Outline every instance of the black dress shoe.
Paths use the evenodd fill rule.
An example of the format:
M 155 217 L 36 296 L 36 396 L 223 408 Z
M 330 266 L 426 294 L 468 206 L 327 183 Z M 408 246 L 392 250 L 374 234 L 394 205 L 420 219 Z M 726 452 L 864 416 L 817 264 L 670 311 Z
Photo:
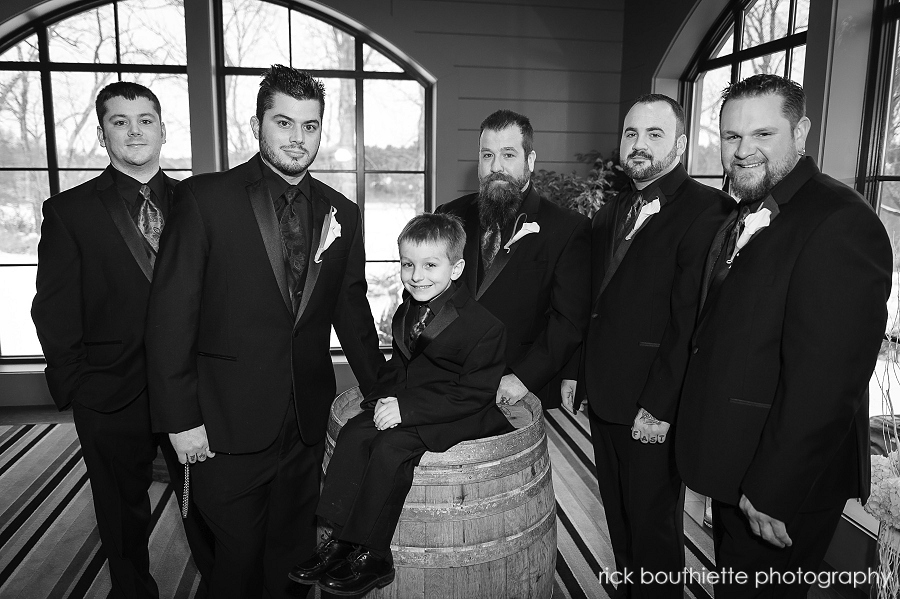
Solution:
M 297 565 L 288 575 L 290 580 L 303 584 L 315 584 L 324 573 L 351 554 L 357 547 L 356 545 L 334 539 L 330 539 L 318 546 L 315 554 L 307 560 Z
M 367 593 L 376 587 L 382 588 L 394 581 L 395 571 L 392 561 L 382 558 L 367 550 L 361 548 L 352 554 L 346 559 L 326 572 L 318 581 L 318 587 L 324 591 L 340 596 L 353 595 L 361 595 Z

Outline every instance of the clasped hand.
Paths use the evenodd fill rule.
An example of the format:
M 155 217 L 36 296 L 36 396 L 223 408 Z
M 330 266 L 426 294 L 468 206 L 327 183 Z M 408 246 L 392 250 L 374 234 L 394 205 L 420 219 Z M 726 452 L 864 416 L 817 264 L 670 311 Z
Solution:
M 515 374 L 507 374 L 502 377 L 496 395 L 496 403 L 502 405 L 511 405 L 515 404 L 519 401 L 528 393 L 528 389 Z
M 197 461 L 203 462 L 208 458 L 212 458 L 216 455 L 210 449 L 204 424 L 197 427 L 177 433 L 169 433 L 169 439 L 178 457 L 179 462 L 183 464 L 187 462 L 193 463 Z
M 386 397 L 378 400 L 375 407 L 373 419 L 377 430 L 384 430 L 395 427 L 401 423 L 401 418 L 398 400 L 396 397 Z
M 664 443 L 671 424 L 658 420 L 643 408 L 640 408 L 638 413 L 635 418 L 632 429 L 632 438 L 646 444 Z
M 792 545 L 792 541 L 786 530 L 786 526 L 783 522 L 765 514 L 755 509 L 749 500 L 746 495 L 742 495 L 739 503 L 739 507 L 748 519 L 753 533 L 762 538 L 771 544 L 781 548 Z

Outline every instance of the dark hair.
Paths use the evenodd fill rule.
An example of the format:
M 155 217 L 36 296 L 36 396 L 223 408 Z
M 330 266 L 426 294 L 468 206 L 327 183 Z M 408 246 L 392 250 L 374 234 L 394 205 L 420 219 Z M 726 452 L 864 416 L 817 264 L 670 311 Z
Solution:
M 130 100 L 135 100 L 138 98 L 144 98 L 150 101 L 155 109 L 160 120 L 162 119 L 161 112 L 161 105 L 156 95 L 148 88 L 142 85 L 132 82 L 122 81 L 118 81 L 105 86 L 98 94 L 95 103 L 95 107 L 99 122 L 102 125 L 103 120 L 108 111 L 106 103 L 113 98 L 120 97 Z
M 526 155 L 533 151 L 533 140 L 534 132 L 529 119 L 525 116 L 506 109 L 502 109 L 493 113 L 483 120 L 480 126 L 480 134 L 486 130 L 497 131 L 501 131 L 511 126 L 517 126 L 522 136 L 522 146 Z
M 790 123 L 792 130 L 806 114 L 806 97 L 802 86 L 791 80 L 780 76 L 767 74 L 758 74 L 732 84 L 725 88 L 722 93 L 722 104 L 720 108 L 720 118 L 725 105 L 729 100 L 768 95 L 777 95 L 782 97 L 782 113 Z
M 324 113 L 325 88 L 322 82 L 310 76 L 307 72 L 278 64 L 274 64 L 264 72 L 257 97 L 256 118 L 262 121 L 265 111 L 273 107 L 275 93 L 283 93 L 297 100 L 317 100 L 320 105 L 320 119 Z
M 465 228 L 461 219 L 454 215 L 439 213 L 425 213 L 414 217 L 405 225 L 398 238 L 398 246 L 404 242 L 416 244 L 444 242 L 447 246 L 448 257 L 452 263 L 462 259 L 466 238 Z
M 638 104 L 650 104 L 660 102 L 667 104 L 673 111 L 676 121 L 676 131 L 675 129 L 676 138 L 685 133 L 685 117 L 683 108 L 679 103 L 670 97 L 663 94 L 650 93 L 642 95 L 634 100 L 632 107 Z

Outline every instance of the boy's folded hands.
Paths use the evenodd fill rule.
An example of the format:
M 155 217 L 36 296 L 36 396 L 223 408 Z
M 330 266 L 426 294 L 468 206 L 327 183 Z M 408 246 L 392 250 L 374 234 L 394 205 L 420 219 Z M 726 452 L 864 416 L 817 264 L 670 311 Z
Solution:
M 386 397 L 378 400 L 375 407 L 373 419 L 377 430 L 385 430 L 396 426 L 401 423 L 401 418 L 398 401 L 396 397 Z

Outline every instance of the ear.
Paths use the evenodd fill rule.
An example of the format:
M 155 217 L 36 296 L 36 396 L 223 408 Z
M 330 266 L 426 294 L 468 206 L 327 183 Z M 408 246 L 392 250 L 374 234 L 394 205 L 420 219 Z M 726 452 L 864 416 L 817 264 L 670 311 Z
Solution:
M 807 137 L 811 127 L 811 123 L 808 117 L 804 116 L 798 122 L 793 131 L 794 142 L 797 148 L 805 151 Z
M 528 154 L 527 159 L 528 168 L 529 172 L 533 172 L 536 158 L 536 154 L 533 150 Z
M 161 143 L 166 143 L 166 130 L 165 123 L 161 121 L 160 123 L 161 129 Z
M 462 274 L 464 270 L 465 264 L 465 259 L 460 259 L 453 265 L 450 276 L 451 280 L 454 281 L 458 279 Z
M 675 144 L 676 148 L 676 155 L 680 158 L 684 153 L 686 149 L 687 143 L 687 139 L 685 134 L 683 134 L 678 137 Z
M 255 139 L 259 140 L 260 123 L 257 117 L 255 115 L 251 117 L 250 123 L 252 131 Z
M 98 125 L 97 128 L 97 136 L 100 146 L 105 148 L 106 146 L 105 138 L 102 126 Z

